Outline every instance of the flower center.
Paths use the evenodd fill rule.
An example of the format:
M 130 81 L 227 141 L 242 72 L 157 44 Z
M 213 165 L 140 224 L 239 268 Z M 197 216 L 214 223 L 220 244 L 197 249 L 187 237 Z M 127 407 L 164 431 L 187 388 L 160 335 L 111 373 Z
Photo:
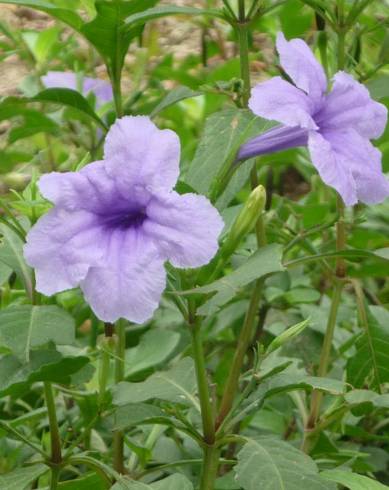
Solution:
M 143 223 L 147 217 L 145 208 L 141 207 L 136 209 L 128 210 L 122 210 L 114 212 L 108 216 L 104 216 L 102 219 L 104 225 L 109 228 L 114 229 L 121 229 L 125 230 L 131 228 L 139 228 Z

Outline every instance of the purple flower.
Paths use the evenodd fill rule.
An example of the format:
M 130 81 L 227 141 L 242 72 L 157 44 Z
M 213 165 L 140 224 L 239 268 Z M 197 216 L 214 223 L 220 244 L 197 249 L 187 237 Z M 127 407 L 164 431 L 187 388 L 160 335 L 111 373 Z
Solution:
M 88 77 L 82 77 L 80 80 L 82 84 L 82 94 L 85 96 L 92 92 L 96 98 L 96 106 L 99 107 L 113 99 L 113 95 L 112 88 L 109 82 L 101 79 L 96 79 Z M 45 76 L 41 77 L 42 83 L 48 88 L 67 88 L 75 90 L 79 89 L 78 79 L 76 74 L 72 72 L 53 71 L 49 71 Z
M 97 316 L 105 321 L 113 322 L 122 317 L 137 323 L 142 323 L 151 317 L 158 304 L 166 283 L 165 261 L 169 260 L 175 267 L 194 268 L 208 263 L 217 252 L 219 235 L 223 227 L 223 222 L 218 212 L 205 197 L 193 194 L 180 195 L 172 190 L 178 178 L 180 149 L 179 139 L 172 130 L 159 130 L 146 116 L 120 118 L 109 130 L 105 144 L 103 160 L 89 164 L 78 172 L 59 173 L 55 172 L 42 176 L 39 182 L 41 194 L 56 205 L 29 231 L 24 251 L 26 260 L 36 271 L 36 289 L 47 296 L 79 285 Z
M 332 91 L 327 94 L 327 83 L 324 71 L 305 42 L 299 39 L 294 39 L 288 42 L 282 33 L 278 33 L 277 45 L 281 66 L 293 81 L 295 86 L 279 77 L 275 77 L 254 87 L 249 104 L 250 109 L 257 115 L 263 118 L 276 121 L 282 124 L 249 141 L 239 149 L 238 160 L 299 146 L 308 146 L 312 161 L 324 182 L 338 191 L 347 206 L 356 204 L 358 200 L 369 204 L 381 202 L 389 195 L 389 183 L 382 172 L 381 161 L 381 154 L 368 140 L 380 137 L 385 129 L 387 118 L 387 110 L 385 106 L 372 100 L 367 89 L 351 76 L 341 70 L 334 75 Z

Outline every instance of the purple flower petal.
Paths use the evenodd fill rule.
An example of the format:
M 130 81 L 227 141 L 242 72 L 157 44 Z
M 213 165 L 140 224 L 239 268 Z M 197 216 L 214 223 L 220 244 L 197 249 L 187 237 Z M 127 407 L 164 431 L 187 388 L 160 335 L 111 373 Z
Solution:
M 331 93 L 326 97 L 325 104 L 322 109 L 315 118 L 319 126 L 325 128 L 353 128 L 359 132 L 361 136 L 371 139 L 378 138 L 383 132 L 385 128 L 387 120 L 387 110 L 385 106 L 371 99 L 369 92 L 366 87 L 358 82 L 350 75 L 344 72 L 338 72 L 334 77 L 334 84 Z
M 389 182 L 382 172 L 381 157 L 380 151 L 372 145 L 368 139 L 362 137 L 358 132 L 352 129 L 335 130 L 323 132 L 323 136 L 329 141 L 340 162 L 349 169 L 355 182 L 357 195 L 358 200 L 367 204 L 375 204 L 383 201 L 389 194 Z
M 41 77 L 42 83 L 48 88 L 68 88 L 74 90 L 79 90 L 79 83 L 82 83 L 81 91 L 83 95 L 87 95 L 92 92 L 96 98 L 96 103 L 97 107 L 113 100 L 113 94 L 111 85 L 108 81 L 86 77 L 80 77 L 80 81 L 75 73 L 71 72 L 53 71 L 49 71 L 46 75 Z
M 168 129 L 162 130 L 158 129 L 147 116 L 137 116 L 135 117 L 124 117 L 120 119 L 111 127 L 106 139 L 104 150 L 107 171 L 111 177 L 116 179 L 118 187 L 121 192 L 127 193 L 129 188 L 139 185 L 144 185 L 169 190 L 173 188 L 177 181 L 179 173 L 180 143 L 177 134 Z
M 218 246 L 217 238 L 224 227 L 224 223 L 217 211 L 205 197 L 193 194 L 186 194 L 181 196 L 173 192 L 165 195 L 154 196 L 149 205 L 147 211 L 149 219 L 145 224 L 144 229 L 145 233 L 152 238 L 166 257 L 176 267 L 198 267 L 209 262 L 217 252 Z
M 331 143 L 324 138 L 320 133 L 313 131 L 309 132 L 308 146 L 312 160 L 322 179 L 326 184 L 336 189 L 348 207 L 357 203 L 357 193 L 356 184 L 350 169 L 344 160 L 343 156 L 339 154 L 332 148 Z
M 27 235 L 27 242 L 24 248 L 24 253 L 27 263 L 36 269 L 36 289 L 43 294 L 51 295 L 64 290 L 76 287 L 81 280 L 85 277 L 91 264 L 98 264 L 103 259 L 103 245 L 106 239 L 102 229 L 98 225 L 96 218 L 93 214 L 83 211 L 69 212 L 60 208 L 55 208 L 42 217 Z
M 28 233 L 25 249 L 26 261 L 36 269 L 37 289 L 47 295 L 80 285 L 93 310 L 103 320 L 112 322 L 121 317 L 140 324 L 150 318 L 157 307 L 165 284 L 164 261 L 169 258 L 180 267 L 193 267 L 207 263 L 216 253 L 218 246 L 217 240 L 223 224 L 218 212 L 204 197 L 190 194 L 181 196 L 171 191 L 178 177 L 179 141 L 174 132 L 166 130 L 160 131 L 147 117 L 126 117 L 116 122 L 109 131 L 105 149 L 105 160 L 87 165 L 80 172 L 61 174 L 55 172 L 42 177 L 39 182 L 41 193 L 55 204 L 55 208 L 39 220 Z
M 252 94 L 248 104 L 253 113 L 263 118 L 280 122 L 288 126 L 297 126 L 308 129 L 317 129 L 317 126 L 312 117 L 314 110 L 314 106 L 312 102 L 305 93 L 279 77 L 275 77 L 259 84 L 252 89 Z
M 301 146 L 306 146 L 308 141 L 308 130 L 299 127 L 277 126 L 251 139 L 241 146 L 238 153 L 237 158 L 238 161 L 265 154 L 269 154 L 280 151 Z
M 325 73 L 322 67 L 315 57 L 306 43 L 300 39 L 293 39 L 288 42 L 280 31 L 277 36 L 276 44 L 280 59 L 280 64 L 285 71 L 291 78 L 297 87 L 303 90 L 307 93 L 317 108 L 318 108 L 327 89 L 327 82 Z
M 164 261 L 159 258 L 157 249 L 144 236 L 141 231 L 131 230 L 115 230 L 112 234 L 107 252 L 105 256 L 105 264 L 99 267 L 91 267 L 87 275 L 80 285 L 86 299 L 98 317 L 104 321 L 114 322 L 120 318 L 126 318 L 136 323 L 142 323 L 149 319 L 158 306 L 162 292 L 165 288 L 166 280 L 166 273 L 164 267 Z
M 95 94 L 96 98 L 101 104 L 109 102 L 113 100 L 113 94 L 112 87 L 110 83 L 104 80 L 100 79 L 96 79 L 88 77 L 83 77 L 83 93 L 87 94 L 91 92 Z

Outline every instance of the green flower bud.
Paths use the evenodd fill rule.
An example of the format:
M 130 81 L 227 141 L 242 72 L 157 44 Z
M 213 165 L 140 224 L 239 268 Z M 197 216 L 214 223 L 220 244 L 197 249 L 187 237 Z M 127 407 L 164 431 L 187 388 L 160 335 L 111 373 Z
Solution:
M 244 237 L 253 230 L 260 215 L 264 209 L 266 202 L 266 193 L 265 189 L 262 185 L 258 185 L 251 193 L 243 207 L 232 226 L 228 237 L 222 248 L 222 255 L 224 256 L 232 254 L 233 252 Z

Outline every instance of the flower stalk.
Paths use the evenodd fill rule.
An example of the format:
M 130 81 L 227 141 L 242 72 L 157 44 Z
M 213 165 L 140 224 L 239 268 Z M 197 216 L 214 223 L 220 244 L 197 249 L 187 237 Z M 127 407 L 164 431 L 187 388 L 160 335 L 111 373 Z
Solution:
M 50 432 L 51 448 L 51 455 L 50 460 L 52 464 L 51 467 L 51 473 L 50 490 L 56 490 L 58 485 L 60 466 L 62 462 L 62 458 L 61 443 L 55 405 L 55 400 L 52 386 L 50 382 L 44 382 L 44 392 L 48 414 Z
M 248 33 L 248 19 L 246 18 L 245 5 L 245 0 L 239 0 L 238 7 L 238 20 L 236 27 L 238 37 L 240 60 L 240 65 L 241 77 L 243 81 L 243 92 L 242 96 L 243 106 L 247 107 L 250 94 L 250 73 L 249 56 Z
M 192 307 L 192 313 L 190 316 L 189 325 L 192 338 L 192 349 L 195 366 L 202 421 L 203 431 L 203 463 L 201 477 L 200 490 L 213 490 L 218 468 L 220 452 L 216 446 L 215 442 L 215 429 L 214 412 L 212 404 L 206 369 L 204 353 L 201 336 L 201 325 L 200 318 L 195 315 Z M 190 310 L 192 305 L 189 305 Z
M 117 384 L 124 380 L 125 370 L 125 345 L 126 341 L 125 330 L 125 325 L 123 320 L 119 320 L 116 324 L 116 343 L 115 376 L 115 383 Z M 115 431 L 113 437 L 113 464 L 115 471 L 121 474 L 125 474 L 124 459 L 124 435 L 122 431 Z
M 317 374 L 318 377 L 325 377 L 328 371 L 333 338 L 336 325 L 337 315 L 340 303 L 342 290 L 343 290 L 343 281 L 336 279 L 335 286 L 325 333 Z M 323 393 L 318 390 L 314 390 L 312 394 L 310 413 L 308 418 L 305 435 L 302 448 L 306 453 L 309 453 L 312 447 L 313 437 L 316 433 L 315 428 L 319 417 L 321 405 L 323 397 Z

